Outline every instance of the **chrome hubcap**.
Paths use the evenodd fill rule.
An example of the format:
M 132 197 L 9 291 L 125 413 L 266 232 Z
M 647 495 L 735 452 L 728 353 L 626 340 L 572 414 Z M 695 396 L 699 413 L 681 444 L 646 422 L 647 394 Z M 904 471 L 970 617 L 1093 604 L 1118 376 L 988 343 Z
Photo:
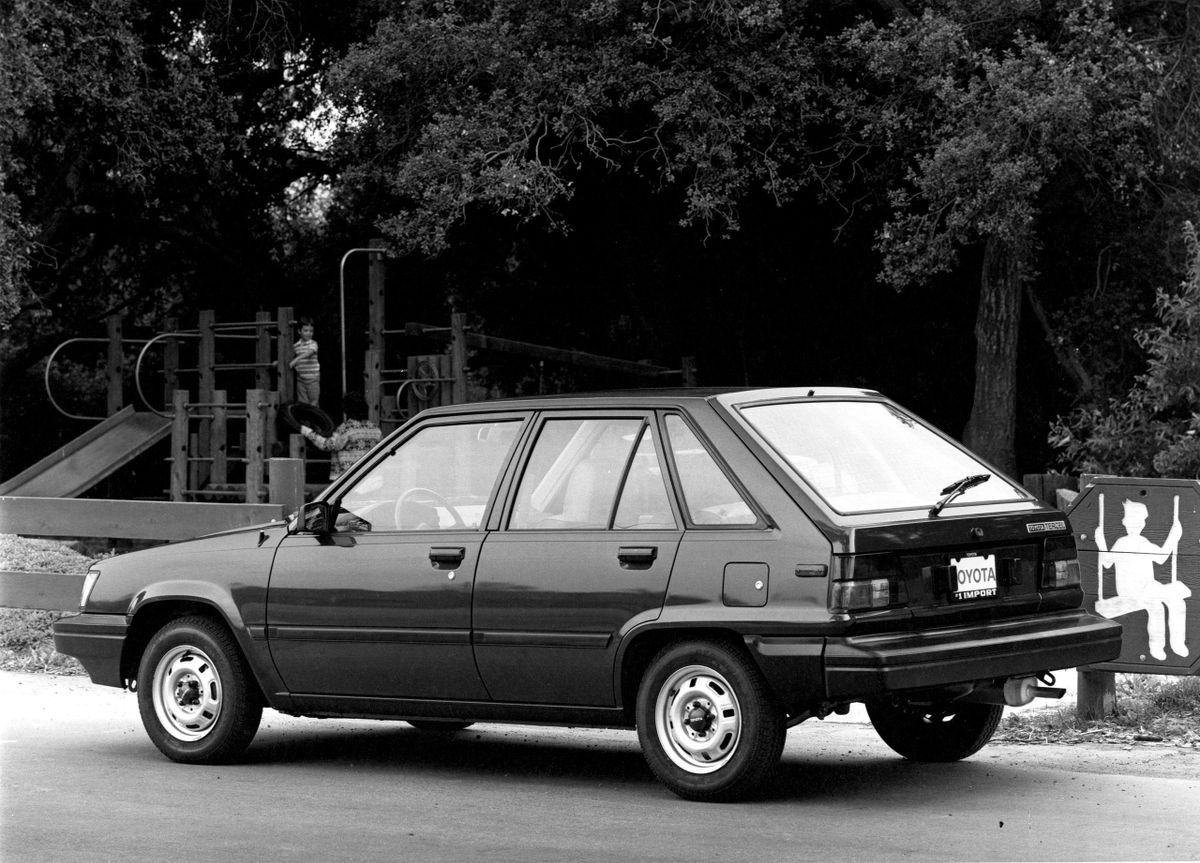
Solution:
M 171 649 L 157 664 L 153 678 L 152 699 L 156 714 L 163 728 L 175 738 L 182 741 L 195 741 L 203 738 L 210 732 L 220 716 L 222 705 L 221 680 L 211 659 L 201 651 L 191 646 L 182 646 Z
M 740 737 L 742 723 L 739 703 L 731 687 L 722 675 L 710 668 L 694 665 L 679 669 L 672 674 L 659 690 L 655 710 L 656 732 L 664 750 L 673 763 L 688 772 L 700 774 L 715 772 L 726 763 L 736 750 Z

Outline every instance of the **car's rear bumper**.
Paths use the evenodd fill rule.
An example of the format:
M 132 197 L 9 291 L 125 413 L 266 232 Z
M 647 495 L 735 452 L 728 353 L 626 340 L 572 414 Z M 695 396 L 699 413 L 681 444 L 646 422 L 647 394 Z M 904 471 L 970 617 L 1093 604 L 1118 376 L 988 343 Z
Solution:
M 1078 609 L 1049 616 L 1043 615 L 927 630 L 917 633 L 889 633 L 828 640 L 824 653 L 825 687 L 829 700 L 855 700 L 887 692 L 943 686 L 957 683 L 1028 674 L 1044 670 L 1071 668 L 1106 661 L 1121 654 L 1121 625 Z
M 123 687 L 124 681 L 121 671 L 121 658 L 128 626 L 124 615 L 82 613 L 56 621 L 52 626 L 55 648 L 59 653 L 75 657 L 88 673 L 94 683 L 108 686 Z

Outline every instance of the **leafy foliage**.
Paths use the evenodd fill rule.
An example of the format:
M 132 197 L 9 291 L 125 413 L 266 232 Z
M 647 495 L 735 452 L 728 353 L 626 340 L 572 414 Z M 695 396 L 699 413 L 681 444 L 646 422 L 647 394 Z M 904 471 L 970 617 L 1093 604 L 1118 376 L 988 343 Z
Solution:
M 1050 443 L 1060 451 L 1060 463 L 1072 472 L 1112 474 L 1132 476 L 1200 478 L 1200 282 L 1200 239 L 1192 222 L 1186 222 L 1183 231 L 1188 263 L 1185 277 L 1176 293 L 1158 292 L 1156 306 L 1160 324 L 1138 331 L 1136 341 L 1145 352 L 1148 367 L 1123 398 L 1110 400 L 1104 405 L 1087 405 L 1053 422 Z
M 683 224 L 699 223 L 723 233 L 738 228 L 738 208 L 749 195 L 764 194 L 783 203 L 814 178 L 806 117 L 816 114 L 817 52 L 798 15 L 774 0 L 645 5 L 613 0 L 562 3 L 505 0 L 472 8 L 466 4 L 412 3 L 381 22 L 370 42 L 352 51 L 333 74 L 333 91 L 346 117 L 341 142 L 348 168 L 342 179 L 386 190 L 396 201 L 382 226 L 399 249 L 438 253 L 449 248 L 448 232 L 476 210 L 488 211 L 519 222 L 564 227 L 558 207 L 572 197 L 589 163 L 633 173 L 654 188 L 678 194 Z
M 1121 204 L 1143 190 L 1152 173 L 1152 97 L 1162 57 L 1117 24 L 1109 2 L 1075 3 L 1061 20 L 1003 30 L 981 28 L 973 6 L 955 4 L 885 28 L 868 23 L 845 32 L 838 65 L 860 71 L 839 94 L 844 120 L 877 147 L 906 155 L 900 176 L 887 192 L 892 214 L 878 234 L 878 247 L 884 257 L 880 278 L 898 288 L 920 284 L 956 265 L 958 249 L 991 237 L 1014 249 L 1027 249 L 1037 241 L 1042 202 L 1052 185 L 1080 176 L 1111 204 Z

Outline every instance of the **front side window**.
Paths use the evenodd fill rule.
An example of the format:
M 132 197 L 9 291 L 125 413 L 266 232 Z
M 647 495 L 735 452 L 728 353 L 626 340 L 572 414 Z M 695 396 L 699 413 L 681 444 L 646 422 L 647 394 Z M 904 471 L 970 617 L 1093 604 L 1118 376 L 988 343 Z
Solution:
M 509 527 L 513 529 L 658 529 L 675 527 L 662 469 L 649 428 L 641 418 L 616 418 L 612 419 L 549 419 L 543 426 L 520 483 Z
M 339 500 L 338 530 L 373 530 L 371 531 L 480 529 L 493 488 L 517 437 L 522 421 L 510 420 L 431 426 L 422 428 L 356 482 Z
M 666 427 L 672 456 L 674 460 L 687 510 L 693 523 L 700 526 L 711 525 L 741 526 L 758 524 L 758 517 L 695 434 L 679 416 L 673 414 L 666 417 Z
M 988 475 L 988 479 L 967 489 L 950 505 L 1027 500 L 1026 494 L 966 452 L 912 417 L 882 402 L 840 401 L 809 401 L 743 406 L 739 414 L 765 440 L 777 457 L 805 480 L 834 510 L 845 514 L 905 508 L 930 508 L 942 497 L 944 488 L 968 477 Z

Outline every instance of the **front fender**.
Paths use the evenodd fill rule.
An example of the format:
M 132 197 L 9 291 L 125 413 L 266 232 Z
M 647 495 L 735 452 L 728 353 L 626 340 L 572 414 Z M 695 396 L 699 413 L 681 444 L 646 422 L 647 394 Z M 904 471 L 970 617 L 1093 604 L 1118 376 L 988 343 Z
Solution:
M 126 641 L 126 653 L 122 666 L 135 669 L 145 645 L 157 630 L 168 621 L 192 613 L 204 613 L 219 618 L 232 633 L 247 663 L 249 672 L 253 676 L 270 706 L 283 711 L 290 709 L 290 701 L 269 654 L 262 611 L 265 607 L 265 587 L 244 585 L 234 586 L 228 591 L 216 583 L 190 579 L 171 579 L 153 583 L 140 591 L 131 599 L 125 618 L 129 621 L 129 636 Z

